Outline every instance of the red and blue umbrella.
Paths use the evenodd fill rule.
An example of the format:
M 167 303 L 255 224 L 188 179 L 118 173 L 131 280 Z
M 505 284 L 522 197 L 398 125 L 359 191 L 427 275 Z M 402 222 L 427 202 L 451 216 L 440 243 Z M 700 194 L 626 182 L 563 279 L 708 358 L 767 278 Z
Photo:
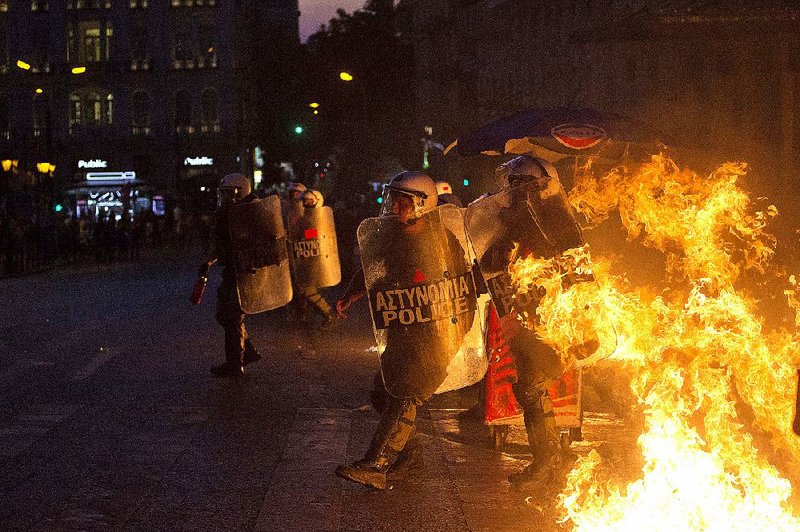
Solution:
M 665 148 L 661 135 L 651 127 L 619 114 L 587 108 L 529 108 L 512 115 L 498 119 L 456 140 L 444 152 L 453 151 L 461 156 L 515 154 L 528 154 L 540 157 L 554 162 L 568 156 L 590 156 L 616 161 L 628 158 L 645 159 Z

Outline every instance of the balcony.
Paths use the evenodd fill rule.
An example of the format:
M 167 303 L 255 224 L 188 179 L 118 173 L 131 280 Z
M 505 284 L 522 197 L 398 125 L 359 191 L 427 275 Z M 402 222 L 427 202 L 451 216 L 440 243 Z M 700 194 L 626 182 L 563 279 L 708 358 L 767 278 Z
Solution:
M 178 135 L 190 135 L 195 133 L 196 129 L 193 125 L 176 125 L 175 130 Z
M 207 134 L 212 133 L 219 133 L 221 129 L 218 121 L 213 123 L 206 123 L 201 125 L 200 129 L 201 133 Z
M 95 9 L 111 9 L 111 0 L 67 0 L 66 6 L 68 10 Z
M 171 0 L 171 7 L 202 7 L 207 6 L 212 7 L 216 5 L 216 0 Z
M 150 71 L 150 63 L 149 59 L 131 59 L 130 70 L 133 71 Z

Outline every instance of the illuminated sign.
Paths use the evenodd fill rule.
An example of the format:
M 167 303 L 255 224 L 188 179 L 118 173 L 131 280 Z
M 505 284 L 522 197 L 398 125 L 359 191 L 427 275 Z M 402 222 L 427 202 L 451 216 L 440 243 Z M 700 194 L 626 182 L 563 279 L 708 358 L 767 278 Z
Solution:
M 135 171 L 128 171 L 124 172 L 87 172 L 86 177 L 87 181 L 102 181 L 111 182 L 130 181 L 135 180 L 136 176 Z
M 98 159 L 91 160 L 78 160 L 78 168 L 107 168 L 108 163 L 104 160 Z
M 184 166 L 209 166 L 213 165 L 213 158 L 209 157 L 202 156 L 200 157 L 186 157 L 184 160 Z

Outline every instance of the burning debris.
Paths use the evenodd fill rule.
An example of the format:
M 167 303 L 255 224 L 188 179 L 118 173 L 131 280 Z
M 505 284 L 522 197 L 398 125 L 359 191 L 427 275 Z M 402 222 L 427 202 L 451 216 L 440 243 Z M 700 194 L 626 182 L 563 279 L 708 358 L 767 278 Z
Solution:
M 593 225 L 618 212 L 630 240 L 638 239 L 643 245 L 665 254 L 666 272 L 662 285 L 634 286 L 622 275 L 615 272 L 610 260 L 601 258 L 590 264 L 586 249 L 571 250 L 562 264 L 529 258 L 519 260 L 511 269 L 518 293 L 543 295 L 535 316 L 528 316 L 542 338 L 566 353 L 570 346 L 586 345 L 585 330 L 593 331 L 600 350 L 615 350 L 609 361 L 633 370 L 631 387 L 644 417 L 645 430 L 638 440 L 644 464 L 640 477 L 627 484 L 612 477 L 596 450 L 579 458 L 560 497 L 563 519 L 584 530 L 658 529 L 671 530 L 797 530 L 800 526 L 797 499 L 790 480 L 799 481 L 800 439 L 792 433 L 797 368 L 800 364 L 796 333 L 781 331 L 767 332 L 754 300 L 736 285 L 742 272 L 768 273 L 776 241 L 766 230 L 767 222 L 778 213 L 772 206 L 758 212 L 737 181 L 748 170 L 743 163 L 725 163 L 705 179 L 679 167 L 666 156 L 654 156 L 652 161 L 634 170 L 618 168 L 596 179 L 589 168 L 578 180 L 569 200 Z M 593 275 L 595 282 L 581 283 L 561 282 L 577 273 Z M 797 310 L 796 282 L 787 293 L 791 305 Z M 615 335 L 603 330 L 603 321 L 612 323 Z M 615 346 L 603 346 L 616 338 Z

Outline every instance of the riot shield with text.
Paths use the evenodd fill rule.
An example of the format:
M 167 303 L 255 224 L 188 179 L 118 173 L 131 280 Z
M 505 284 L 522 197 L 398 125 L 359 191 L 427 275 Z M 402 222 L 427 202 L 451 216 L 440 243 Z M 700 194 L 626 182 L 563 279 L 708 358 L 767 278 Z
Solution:
M 280 199 L 276 196 L 270 196 L 266 198 L 232 205 L 229 221 L 234 267 L 237 275 L 237 287 L 242 310 L 248 314 L 259 313 L 286 305 L 292 298 L 291 278 L 286 243 L 286 236 L 281 211 Z
M 291 264 L 293 279 L 297 287 L 314 289 L 335 286 L 341 282 L 341 272 L 333 214 L 333 210 L 326 206 L 321 208 L 305 209 L 302 216 L 289 218 L 291 224 L 288 228 L 290 265 Z
M 509 329 L 513 329 L 513 321 L 520 321 L 527 329 L 534 330 L 540 299 L 548 293 L 536 277 L 539 270 L 531 269 L 531 279 L 513 284 L 509 269 L 520 261 L 535 259 L 556 261 L 573 250 L 585 249 L 583 237 L 560 182 L 555 178 L 544 183 L 536 182 L 524 183 L 478 201 L 467 207 L 465 215 L 466 227 L 488 289 L 491 294 L 499 316 Z M 575 340 L 576 345 L 558 350 L 562 363 L 562 369 L 550 363 L 547 373 L 555 376 L 572 367 L 580 367 L 609 356 L 616 347 L 616 336 L 609 322 L 600 327 L 592 327 Z M 596 293 L 600 293 L 589 267 L 564 273 L 564 284 L 592 283 Z M 512 339 L 521 332 L 508 330 L 507 334 Z M 524 290 L 519 289 L 519 285 L 526 285 Z M 599 301 L 595 301 L 597 307 L 603 304 Z
M 459 388 L 478 382 L 487 369 L 481 330 L 483 309 L 478 308 L 474 282 L 471 269 L 472 258 L 464 231 L 462 214 L 458 208 L 446 204 L 406 225 L 400 223 L 395 216 L 366 219 L 358 227 L 358 238 L 362 264 L 384 382 L 389 393 L 398 397 L 415 397 L 426 398 L 432 394 Z

